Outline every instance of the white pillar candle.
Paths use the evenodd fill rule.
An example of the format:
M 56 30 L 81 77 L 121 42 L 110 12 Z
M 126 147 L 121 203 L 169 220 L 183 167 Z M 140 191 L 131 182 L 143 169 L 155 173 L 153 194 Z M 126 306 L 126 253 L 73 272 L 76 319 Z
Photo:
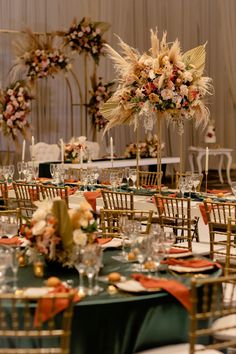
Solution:
M 23 141 L 22 152 L 22 162 L 26 161 L 25 160 L 25 147 L 26 143 L 24 139 Z
M 64 163 L 64 144 L 63 139 L 60 139 L 61 151 L 61 162 Z
M 205 167 L 205 172 L 209 173 L 208 172 L 209 158 L 209 150 L 207 146 L 206 148 L 206 152 Z
M 31 151 L 31 157 L 33 161 L 35 158 L 35 149 L 34 144 L 35 146 L 35 141 L 34 136 L 32 136 Z
M 114 138 L 110 137 L 110 158 L 113 159 L 114 158 L 113 143 L 113 139 Z

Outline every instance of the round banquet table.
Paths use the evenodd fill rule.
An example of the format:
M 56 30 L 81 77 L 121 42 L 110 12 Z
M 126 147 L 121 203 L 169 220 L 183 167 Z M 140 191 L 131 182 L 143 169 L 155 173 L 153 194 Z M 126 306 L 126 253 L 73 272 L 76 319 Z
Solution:
M 184 342 L 188 340 L 188 313 L 184 308 L 174 297 L 163 291 L 152 293 L 134 294 L 121 292 L 111 295 L 106 291 L 108 284 L 104 282 L 99 283 L 105 290 L 96 296 L 86 297 L 75 305 L 72 324 L 72 328 L 71 347 L 70 354 L 132 354 L 138 351 L 156 346 Z M 103 267 L 100 275 L 105 275 L 113 271 L 117 271 L 128 276 L 130 264 L 126 263 L 121 263 L 112 259 L 112 256 L 117 255 L 117 250 L 104 250 L 103 263 Z M 34 277 L 32 267 L 28 266 L 23 268 L 19 268 L 19 276 L 18 285 L 23 288 L 26 287 L 43 286 L 43 279 Z M 46 268 L 45 278 L 52 275 L 56 275 L 62 280 L 73 279 L 76 287 L 78 284 L 78 274 L 74 269 L 70 270 L 64 270 L 60 267 L 52 266 Z M 174 278 L 189 285 L 190 276 L 171 275 L 165 271 L 160 272 L 160 277 L 165 277 Z M 221 270 L 213 270 L 208 276 L 219 276 Z

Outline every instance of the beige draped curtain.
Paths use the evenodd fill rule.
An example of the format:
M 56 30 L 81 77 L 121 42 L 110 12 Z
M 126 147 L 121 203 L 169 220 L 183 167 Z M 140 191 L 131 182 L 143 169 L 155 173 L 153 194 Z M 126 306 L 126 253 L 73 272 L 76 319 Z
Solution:
M 236 68 L 234 40 L 236 36 L 235 16 L 236 12 L 236 1 L 230 0 L 83 0 L 0 0 L 0 29 L 8 29 L 21 30 L 28 26 L 33 31 L 43 32 L 67 29 L 75 16 L 79 21 L 83 16 L 87 16 L 96 21 L 104 21 L 110 23 L 111 27 L 105 36 L 110 45 L 118 50 L 116 34 L 130 45 L 136 48 L 141 52 L 148 51 L 150 44 L 150 29 L 157 27 L 160 34 L 166 29 L 168 33 L 168 39 L 171 43 L 178 36 L 183 51 L 207 42 L 206 48 L 207 52 L 206 75 L 212 77 L 215 90 L 215 94 L 207 100 L 212 119 L 216 122 L 217 142 L 222 146 L 236 149 L 235 129 L 236 91 L 235 82 Z M 90 140 L 92 136 L 92 130 L 89 122 L 83 126 L 82 132 L 78 106 L 73 106 L 73 120 L 71 116 L 71 103 L 67 84 L 63 75 L 58 75 L 54 79 L 38 80 L 36 96 L 30 118 L 33 129 L 35 140 L 56 143 L 61 137 L 65 142 L 73 136 L 87 135 Z M 0 81 L 4 88 L 9 82 L 9 70 L 14 59 L 12 44 L 16 35 L 0 33 Z M 132 127 L 119 127 L 109 132 L 113 137 L 117 153 L 121 154 L 124 150 L 125 146 L 136 139 Z M 192 121 L 185 124 L 184 140 L 186 168 L 188 168 L 187 149 L 189 145 L 203 145 L 204 132 L 200 129 L 196 130 Z M 175 156 L 179 155 L 178 147 L 179 143 L 179 137 L 177 131 L 172 127 L 167 128 L 163 123 L 163 139 L 166 144 L 166 154 Z M 98 73 L 105 81 L 113 80 L 115 76 L 112 61 L 107 58 L 101 58 Z M 83 86 L 83 75 L 77 58 L 74 63 L 80 81 Z M 109 139 L 98 136 L 104 152 Z M 1 137 L 0 149 L 4 149 L 8 142 Z M 76 89 L 72 82 L 74 100 L 78 102 Z M 214 158 L 211 163 L 214 165 Z

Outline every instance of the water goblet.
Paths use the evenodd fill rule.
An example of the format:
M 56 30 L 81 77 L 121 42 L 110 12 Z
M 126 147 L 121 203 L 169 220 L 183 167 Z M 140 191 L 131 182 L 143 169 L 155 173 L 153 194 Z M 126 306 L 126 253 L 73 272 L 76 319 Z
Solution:
M 137 180 L 137 171 L 134 169 L 130 169 L 130 171 L 129 176 L 133 183 L 133 186 L 134 188 Z
M 125 241 L 127 234 L 128 232 L 129 234 L 129 223 L 128 216 L 124 215 L 122 215 L 119 219 L 120 234 L 122 238 L 122 250 L 121 255 L 123 259 L 127 259 L 127 255 L 125 249 Z
M 163 237 L 162 242 L 165 249 L 168 254 L 171 248 L 174 244 L 176 240 L 176 237 L 174 233 L 172 232 L 174 231 L 167 231 L 163 233 Z
M 232 181 L 234 182 L 231 182 L 231 189 L 234 196 L 236 197 L 236 182 Z
M 97 249 L 98 245 L 94 244 L 89 244 L 91 245 L 87 245 L 84 251 L 82 258 L 82 262 L 85 268 L 85 274 L 87 275 L 88 281 L 88 286 L 87 295 L 89 296 L 94 295 L 96 294 L 96 290 L 94 286 L 94 279 L 98 268 L 100 264 L 100 257 L 98 256 Z
M 148 236 L 140 236 L 136 238 L 132 245 L 132 252 L 135 256 L 138 262 L 138 266 L 139 267 L 135 266 L 133 268 L 134 271 L 143 272 L 144 270 L 144 266 L 143 266 L 145 261 L 148 257 L 150 249 L 150 243 L 149 245 L 150 240 Z
M 158 271 L 162 260 L 164 259 L 166 254 L 166 250 L 165 246 L 162 241 L 161 239 L 159 240 L 155 240 L 152 244 L 152 251 L 151 256 L 154 262 L 155 262 L 156 270 L 156 275 L 158 275 Z
M 10 170 L 10 169 L 9 165 L 5 165 L 4 167 L 3 165 L 3 176 L 5 180 L 7 183 L 8 186 L 9 184 Z
M 22 169 L 21 172 L 22 170 L 23 179 L 27 180 L 25 179 L 27 179 L 28 167 L 28 163 L 26 162 L 22 162 L 21 169 Z
M 80 294 L 84 294 L 86 293 L 86 289 L 84 285 L 84 281 L 85 267 L 83 263 L 82 264 L 82 259 L 84 251 L 84 247 L 77 245 L 73 247 L 72 260 L 74 266 L 78 272 L 79 274 L 79 282 L 78 291 Z
M 186 178 L 184 176 L 180 176 L 179 181 L 179 187 L 182 199 L 183 197 L 184 199 L 184 194 L 186 190 Z
M 192 176 L 193 185 L 194 189 L 194 193 L 197 193 L 197 187 L 199 186 L 201 179 L 202 175 L 198 173 L 193 173 Z

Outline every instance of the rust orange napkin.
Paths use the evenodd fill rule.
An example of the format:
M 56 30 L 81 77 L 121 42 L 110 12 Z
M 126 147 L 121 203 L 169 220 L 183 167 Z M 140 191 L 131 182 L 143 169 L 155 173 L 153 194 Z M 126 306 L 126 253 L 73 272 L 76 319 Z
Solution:
M 109 238 L 97 238 L 96 241 L 99 245 L 102 245 L 107 243 L 111 241 L 112 239 L 112 237 L 107 237 Z
M 15 236 L 11 238 L 0 238 L 0 244 L 3 245 L 20 245 L 22 242 L 19 238 L 18 236 Z
M 79 189 L 76 187 L 72 187 L 68 188 L 68 195 L 72 195 Z
M 177 254 L 188 253 L 190 252 L 189 249 L 177 248 L 172 248 L 167 252 L 170 254 Z
M 213 262 L 209 261 L 206 259 L 199 259 L 183 260 L 172 258 L 170 258 L 161 262 L 162 264 L 184 266 L 182 267 L 199 268 L 203 268 L 213 266 L 221 267 L 217 262 Z
M 199 204 L 199 208 L 204 222 L 206 225 L 208 224 L 208 220 L 204 204 Z M 211 206 L 208 206 L 209 210 L 211 210 Z
M 175 280 L 159 279 L 150 278 L 145 276 L 141 274 L 133 274 L 132 277 L 136 280 L 140 282 L 142 286 L 148 289 L 156 288 L 160 288 L 166 291 L 176 298 L 189 312 L 191 308 L 190 294 L 190 291 L 186 286 L 179 282 Z
M 232 191 L 228 189 L 207 189 L 207 192 L 211 194 L 216 194 L 216 195 L 220 193 L 227 194 L 225 193 L 229 193 Z
M 96 199 L 101 196 L 101 192 L 99 191 L 87 191 L 89 192 L 84 192 L 84 196 L 88 203 L 90 204 L 94 211 L 96 211 Z
M 54 301 L 48 298 L 43 298 L 38 301 L 38 305 L 36 310 L 35 313 L 34 323 L 35 327 L 36 327 L 44 322 L 48 320 L 68 307 L 68 299 L 64 298 L 59 298 Z M 54 288 L 52 288 L 54 289 L 48 293 L 50 294 L 66 294 L 70 292 L 71 290 L 60 283 L 59 285 Z M 77 302 L 81 299 L 78 294 L 78 293 L 75 289 L 74 291 L 74 295 L 73 302 Z

